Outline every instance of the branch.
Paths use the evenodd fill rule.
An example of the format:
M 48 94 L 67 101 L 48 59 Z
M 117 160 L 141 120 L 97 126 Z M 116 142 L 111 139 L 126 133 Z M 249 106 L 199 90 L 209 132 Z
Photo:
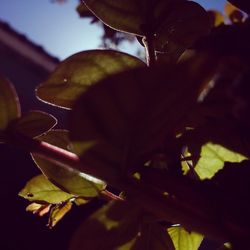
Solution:
M 170 195 L 165 196 L 146 184 L 126 178 L 112 178 L 104 171 L 101 173 L 93 168 L 82 164 L 78 156 L 70 152 L 47 143 L 26 137 L 22 136 L 15 136 L 11 135 L 8 139 L 8 143 L 13 146 L 20 148 L 33 153 L 33 154 L 49 161 L 55 164 L 69 168 L 73 168 L 85 173 L 96 177 L 106 182 L 110 185 L 126 192 L 130 200 L 131 200 L 163 220 L 170 221 L 174 223 L 179 223 L 189 230 L 196 231 L 217 240 L 227 241 L 228 237 L 224 234 L 224 229 L 219 227 L 221 226 L 214 220 L 214 215 L 198 214 L 184 206 Z M 183 183 L 175 183 L 177 186 Z

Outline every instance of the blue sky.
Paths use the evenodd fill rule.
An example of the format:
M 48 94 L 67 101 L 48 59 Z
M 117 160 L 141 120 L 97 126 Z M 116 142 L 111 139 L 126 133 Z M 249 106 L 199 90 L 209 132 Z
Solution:
M 99 39 L 101 35 L 101 30 L 95 25 L 90 25 L 88 20 L 84 20 L 79 18 L 75 10 L 79 0 L 70 0 L 65 4 L 52 4 L 50 0 L 0 0 L 0 19 L 7 22 L 15 29 L 19 32 L 25 35 L 32 41 L 39 45 L 43 46 L 49 53 L 62 59 L 66 58 L 74 53 L 84 50 L 97 48 L 99 44 Z M 205 8 L 221 9 L 225 1 L 223 0 L 198 0 Z

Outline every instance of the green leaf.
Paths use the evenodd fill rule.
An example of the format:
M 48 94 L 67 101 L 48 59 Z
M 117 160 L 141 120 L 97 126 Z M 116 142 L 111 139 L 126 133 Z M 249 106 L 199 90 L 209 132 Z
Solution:
M 44 112 L 38 111 L 29 111 L 29 112 L 23 115 L 11 125 L 11 129 L 14 133 L 18 133 L 31 137 L 35 137 L 39 136 L 53 128 L 56 125 L 57 121 L 55 117 L 51 115 Z
M 227 162 L 240 162 L 247 158 L 246 157 L 238 153 L 232 151 L 220 145 L 211 143 L 207 143 L 201 147 L 201 156 L 195 167 L 195 170 L 201 179 L 209 178 L 207 179 L 209 179 L 213 177 L 218 171 L 224 167 L 224 163 Z
M 38 175 L 27 182 L 26 186 L 19 192 L 19 196 L 20 196 L 31 201 L 41 202 L 45 202 L 53 204 L 58 204 L 67 200 L 74 197 L 73 195 L 65 192 L 60 189 L 53 184 L 43 175 Z
M 93 177 L 80 172 L 77 170 L 64 167 L 51 163 L 37 156 L 33 155 L 33 159 L 44 175 L 48 177 L 53 183 L 62 189 L 70 193 L 81 196 L 86 197 L 94 197 L 98 195 L 101 190 L 105 189 L 106 184 L 100 180 Z M 64 130 L 50 130 L 47 134 L 43 135 L 38 138 L 40 140 L 51 144 L 67 150 L 72 152 L 72 148 L 73 146 L 70 142 L 68 136 L 68 131 Z
M 138 209 L 131 204 L 127 202 L 112 202 L 100 209 L 96 212 L 79 227 L 72 239 L 70 250 L 88 249 L 95 250 L 99 250 L 122 249 L 124 250 L 129 248 L 121 248 L 125 245 L 131 241 L 136 235 L 139 229 L 139 222 L 140 218 L 138 213 Z
M 16 91 L 13 85 L 6 79 L 0 76 L 0 142 L 4 140 L 4 130 L 8 127 L 9 123 L 16 119 L 20 117 L 21 114 L 19 101 L 18 98 Z
M 143 161 L 145 156 L 167 144 L 166 136 L 175 135 L 177 130 L 183 127 L 189 112 L 195 106 L 200 86 L 204 81 L 208 79 L 213 71 L 210 67 L 203 71 L 199 71 L 201 60 L 196 59 L 172 68 L 168 67 L 149 69 L 136 69 L 111 76 L 90 87 L 77 101 L 71 113 L 70 128 L 70 135 L 73 143 L 80 143 L 95 142 L 95 145 L 88 150 L 78 151 L 83 163 L 88 165 L 95 171 L 94 175 L 99 176 L 105 176 L 115 178 L 121 176 L 121 173 L 127 173 L 136 172 L 135 167 Z
M 175 247 L 175 250 L 198 250 L 202 241 L 204 237 L 201 235 L 197 233 L 193 232 L 189 232 L 180 226 L 169 227 L 168 232 L 172 240 Z
M 36 91 L 37 97 L 44 101 L 54 105 L 69 109 L 71 108 L 76 99 L 92 85 L 106 77 L 113 74 L 127 70 L 132 68 L 146 66 L 143 62 L 137 58 L 124 53 L 110 50 L 92 50 L 90 51 L 80 52 L 68 58 L 59 64 L 55 71 L 50 75 L 49 79 L 41 84 Z

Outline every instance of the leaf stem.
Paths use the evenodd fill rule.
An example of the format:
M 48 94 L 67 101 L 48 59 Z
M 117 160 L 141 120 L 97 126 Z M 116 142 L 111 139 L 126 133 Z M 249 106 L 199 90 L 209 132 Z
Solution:
M 148 67 L 153 67 L 155 65 L 156 61 L 156 56 L 154 46 L 154 39 L 153 35 L 150 34 L 150 35 L 145 36 L 142 40 L 143 43 L 145 47 L 146 57 L 146 59 Z
M 228 238 L 223 229 L 209 215 L 205 217 L 198 214 L 184 206 L 171 196 L 165 196 L 147 185 L 137 181 L 126 178 L 111 178 L 107 171 L 99 172 L 95 171 L 95 168 L 82 164 L 78 156 L 70 152 L 47 143 L 26 137 L 22 136 L 16 136 L 10 135 L 8 138 L 8 143 L 14 146 L 28 151 L 55 164 L 72 169 L 73 168 L 85 173 L 96 177 L 105 181 L 112 186 L 124 191 L 128 194 L 128 198 L 155 215 L 160 218 L 175 223 L 180 223 L 189 230 L 191 230 L 199 232 L 214 239 L 226 241 Z M 182 185 L 182 183 L 176 183 L 176 185 Z

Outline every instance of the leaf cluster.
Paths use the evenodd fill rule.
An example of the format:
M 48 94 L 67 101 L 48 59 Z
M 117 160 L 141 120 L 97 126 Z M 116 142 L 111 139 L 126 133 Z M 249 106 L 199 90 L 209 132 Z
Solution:
M 12 84 L 2 76 L 0 80 L 0 141 L 28 150 L 42 174 L 30 180 L 19 194 L 32 203 L 26 209 L 41 216 L 50 211 L 48 224 L 51 228 L 70 210 L 73 204 L 84 204 L 97 197 L 105 198 L 108 202 L 82 224 L 72 239 L 70 250 L 87 249 L 100 249 L 139 250 L 144 249 L 195 250 L 199 248 L 204 237 L 210 237 L 222 244 L 230 242 L 233 249 L 239 250 L 247 243 L 250 235 L 249 199 L 250 191 L 250 165 L 249 161 L 250 149 L 249 119 L 250 111 L 249 95 L 250 23 L 248 18 L 249 4 L 243 0 L 236 0 L 226 4 L 224 15 L 216 11 L 206 11 L 197 2 L 182 0 L 126 0 L 84 0 L 78 9 L 83 17 L 94 16 L 115 32 L 122 32 L 136 36 L 145 48 L 146 54 L 145 62 L 133 56 L 113 50 L 94 50 L 80 52 L 62 61 L 48 79 L 37 87 L 36 94 L 41 101 L 70 111 L 67 128 L 63 130 L 54 129 L 57 120 L 51 115 L 38 111 L 21 114 L 17 95 Z M 117 194 L 109 192 L 115 189 Z

